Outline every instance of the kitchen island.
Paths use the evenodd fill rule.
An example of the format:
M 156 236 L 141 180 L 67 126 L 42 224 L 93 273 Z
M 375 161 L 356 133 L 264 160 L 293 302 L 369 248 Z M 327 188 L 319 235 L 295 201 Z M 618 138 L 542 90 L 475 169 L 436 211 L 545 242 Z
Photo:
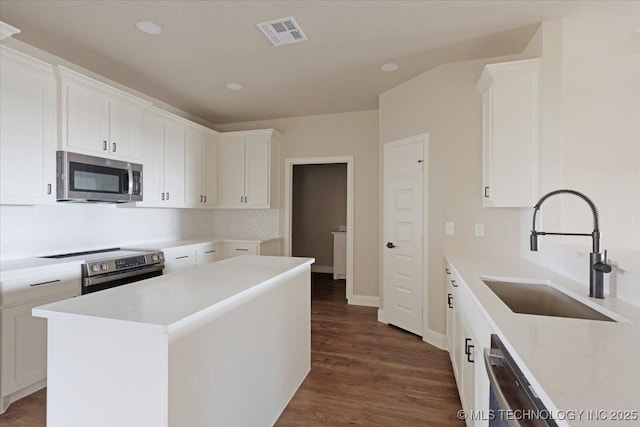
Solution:
M 255 256 L 243 256 L 35 308 L 32 315 L 48 319 L 48 367 L 47 422 L 48 427 L 99 426 L 139 427 L 190 426 L 245 426 L 270 425 L 274 423 L 310 370 L 310 267 L 314 259 Z

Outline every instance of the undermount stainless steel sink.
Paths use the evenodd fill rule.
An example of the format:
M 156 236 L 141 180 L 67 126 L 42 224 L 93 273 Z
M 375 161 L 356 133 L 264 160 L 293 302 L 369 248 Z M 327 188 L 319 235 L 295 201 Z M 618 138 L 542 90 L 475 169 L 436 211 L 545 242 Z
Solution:
M 512 311 L 518 313 L 560 317 L 607 321 L 616 321 L 567 295 L 551 286 L 545 284 L 529 283 L 483 279 L 483 281 Z

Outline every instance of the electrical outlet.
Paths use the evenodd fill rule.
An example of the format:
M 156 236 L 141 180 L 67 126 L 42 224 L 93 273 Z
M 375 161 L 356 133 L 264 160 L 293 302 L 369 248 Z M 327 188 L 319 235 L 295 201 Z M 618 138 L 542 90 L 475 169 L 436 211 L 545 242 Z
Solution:
M 445 227 L 445 233 L 446 235 L 451 236 L 455 234 L 455 226 L 454 222 L 446 222 Z
M 484 223 L 476 223 L 475 226 L 475 236 L 479 237 L 483 237 L 485 235 L 484 228 Z

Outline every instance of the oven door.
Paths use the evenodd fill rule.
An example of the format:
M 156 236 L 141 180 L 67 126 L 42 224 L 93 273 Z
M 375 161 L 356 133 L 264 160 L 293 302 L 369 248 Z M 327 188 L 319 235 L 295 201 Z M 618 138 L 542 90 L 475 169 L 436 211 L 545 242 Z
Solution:
M 542 402 L 532 389 L 530 384 L 504 347 L 497 335 L 491 335 L 491 349 L 485 349 L 484 358 L 490 382 L 490 398 L 489 405 L 490 413 L 493 415 L 489 421 L 489 427 L 557 427 L 557 423 L 551 418 L 552 414 L 548 411 Z
M 151 265 L 138 267 L 98 276 L 90 277 L 84 277 L 82 285 L 82 295 L 107 289 L 132 283 L 154 277 L 161 276 L 164 268 L 164 264 L 155 264 Z

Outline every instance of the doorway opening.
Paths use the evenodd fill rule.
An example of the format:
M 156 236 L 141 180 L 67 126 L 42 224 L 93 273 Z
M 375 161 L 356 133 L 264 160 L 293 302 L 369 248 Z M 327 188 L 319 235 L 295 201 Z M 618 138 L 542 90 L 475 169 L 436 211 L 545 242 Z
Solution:
M 312 271 L 320 273 L 328 273 L 337 279 L 346 279 L 346 299 L 351 299 L 353 295 L 353 156 L 339 157 L 285 159 L 284 256 L 304 256 L 316 258 L 316 262 L 312 267 Z

